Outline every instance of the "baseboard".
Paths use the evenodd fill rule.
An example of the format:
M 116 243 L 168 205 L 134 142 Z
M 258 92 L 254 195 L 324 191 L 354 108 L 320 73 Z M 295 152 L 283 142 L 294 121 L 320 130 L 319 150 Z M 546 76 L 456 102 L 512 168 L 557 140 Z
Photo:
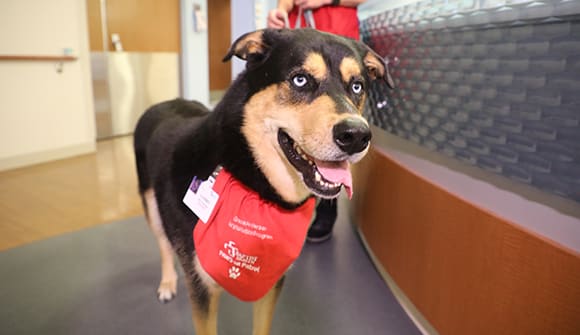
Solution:
M 95 152 L 96 150 L 96 141 L 86 143 L 50 150 L 28 154 L 21 155 L 3 158 L 0 158 L 0 171 L 4 171 L 17 168 L 53 161 L 79 155 Z

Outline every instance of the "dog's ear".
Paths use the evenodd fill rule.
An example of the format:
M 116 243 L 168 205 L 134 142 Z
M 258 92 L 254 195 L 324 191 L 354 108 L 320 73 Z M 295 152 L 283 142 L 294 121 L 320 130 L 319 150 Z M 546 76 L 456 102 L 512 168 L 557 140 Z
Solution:
M 257 58 L 261 59 L 270 47 L 263 41 L 264 30 L 259 30 L 253 32 L 247 33 L 238 38 L 231 46 L 228 52 L 223 59 L 224 62 L 229 61 L 234 55 L 239 58 L 243 60 L 252 60 Z
M 391 89 L 395 88 L 395 84 L 389 72 L 388 61 L 386 61 L 375 52 L 371 49 L 368 46 L 364 45 L 364 51 L 365 53 L 363 59 L 364 64 L 368 72 L 370 77 L 374 80 L 379 79 L 383 79 Z

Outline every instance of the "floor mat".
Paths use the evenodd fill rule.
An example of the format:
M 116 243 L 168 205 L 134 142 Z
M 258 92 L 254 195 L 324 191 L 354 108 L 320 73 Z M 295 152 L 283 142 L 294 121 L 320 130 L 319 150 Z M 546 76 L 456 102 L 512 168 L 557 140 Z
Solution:
M 154 240 L 143 218 L 139 217 L 60 236 L 0 253 L 0 327 L 5 334 L 192 334 L 193 330 L 187 294 L 181 276 L 177 298 L 165 305 L 157 302 L 155 293 L 160 274 L 159 254 Z M 372 265 L 344 213 L 345 206 L 341 206 L 341 212 L 332 239 L 322 244 L 306 245 L 299 259 L 289 273 L 275 313 L 272 334 L 289 335 L 332 335 L 420 334 L 388 289 Z M 219 334 L 251 334 L 251 304 L 241 303 L 225 293 L 220 301 Z

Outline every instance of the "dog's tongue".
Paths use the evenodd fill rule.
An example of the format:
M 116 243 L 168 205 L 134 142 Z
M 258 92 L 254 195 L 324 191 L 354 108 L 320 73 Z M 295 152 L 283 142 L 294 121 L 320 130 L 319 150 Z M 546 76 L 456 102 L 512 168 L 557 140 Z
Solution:
M 316 160 L 315 162 L 318 170 L 326 180 L 336 183 L 342 183 L 350 199 L 353 193 L 352 188 L 352 176 L 350 172 L 349 165 L 348 161 L 336 162 L 330 162 L 320 161 Z

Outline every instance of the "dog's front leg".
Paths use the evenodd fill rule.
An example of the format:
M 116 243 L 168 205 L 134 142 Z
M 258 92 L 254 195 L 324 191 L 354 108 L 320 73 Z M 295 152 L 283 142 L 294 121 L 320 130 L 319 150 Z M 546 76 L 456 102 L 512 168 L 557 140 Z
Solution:
M 196 297 L 195 293 L 191 298 L 192 308 L 192 317 L 196 335 L 217 335 L 217 321 L 219 300 L 221 293 L 221 289 L 209 288 L 204 292 L 202 293 L 198 291 Z
M 192 317 L 196 335 L 217 335 L 217 321 L 219 300 L 222 290 L 205 271 L 199 262 L 198 258 L 194 255 L 192 274 L 191 276 L 192 280 L 187 282 L 190 293 L 190 300 L 192 308 Z M 184 270 L 187 272 L 186 267 L 189 263 L 185 262 Z
M 253 310 L 253 335 L 268 335 L 270 332 L 273 316 L 275 306 L 280 293 L 283 286 L 284 278 L 286 277 L 282 277 L 272 289 L 263 297 L 259 300 L 254 303 Z

